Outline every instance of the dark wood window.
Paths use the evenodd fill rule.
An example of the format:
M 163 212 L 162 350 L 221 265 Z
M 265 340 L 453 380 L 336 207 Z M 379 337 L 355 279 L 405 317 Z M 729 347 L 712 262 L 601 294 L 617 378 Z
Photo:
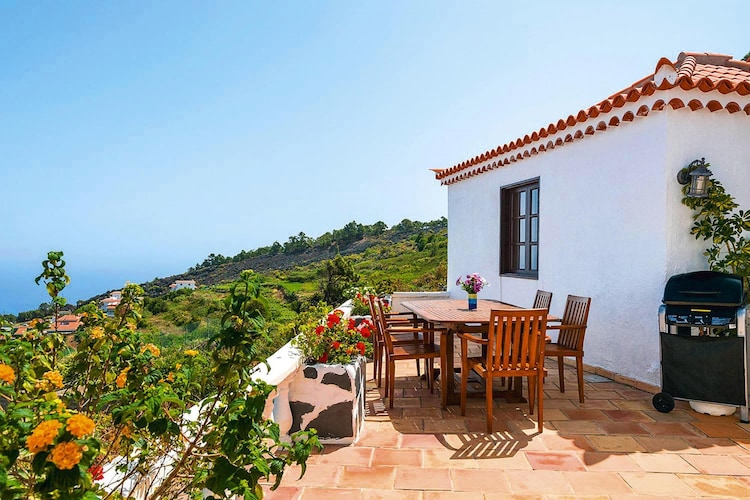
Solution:
M 501 274 L 510 274 L 533 278 L 538 277 L 539 250 L 539 178 L 501 188 L 501 210 L 500 214 L 501 254 L 500 262 Z

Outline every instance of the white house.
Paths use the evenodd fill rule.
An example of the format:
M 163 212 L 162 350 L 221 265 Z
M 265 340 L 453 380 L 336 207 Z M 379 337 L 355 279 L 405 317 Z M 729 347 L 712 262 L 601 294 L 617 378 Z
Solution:
M 714 175 L 744 209 L 750 209 L 750 62 L 734 60 L 731 56 L 701 53 L 681 53 L 674 62 L 662 57 L 652 73 L 614 95 L 526 135 L 449 168 L 435 170 L 437 180 L 448 188 L 448 291 L 452 297 L 465 297 L 465 293 L 453 283 L 458 276 L 477 271 L 491 283 L 479 296 L 531 307 L 537 288 L 554 292 L 550 313 L 561 315 L 567 294 L 593 297 L 585 346 L 585 364 L 600 371 L 653 387 L 661 384 L 657 312 L 667 278 L 676 273 L 708 269 L 703 252 L 708 245 L 689 234 L 692 212 L 681 203 L 681 187 L 675 179 L 679 170 L 704 156 Z
M 170 291 L 176 291 L 182 289 L 187 289 L 196 290 L 196 284 L 194 280 L 176 280 L 171 284 L 169 285 Z

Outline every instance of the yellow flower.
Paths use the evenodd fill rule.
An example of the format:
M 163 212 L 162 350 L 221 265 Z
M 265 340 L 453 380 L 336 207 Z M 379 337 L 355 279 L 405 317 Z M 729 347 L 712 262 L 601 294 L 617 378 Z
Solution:
M 187 356 L 193 357 L 198 355 L 200 353 L 196 350 L 190 349 L 184 351 L 184 354 Z
M 132 436 L 132 429 L 129 427 L 131 426 L 124 426 L 121 432 L 123 436 L 127 438 L 131 438 Z
M 148 350 L 154 357 L 158 357 L 160 355 L 160 351 L 158 347 L 151 343 L 147 344 L 141 348 L 141 354 Z
M 122 370 L 116 379 L 116 384 L 118 388 L 123 388 L 126 384 L 127 378 L 127 374 L 130 368 L 131 367 L 126 367 L 126 368 Z
M 180 370 L 182 366 L 182 364 L 181 363 L 177 363 L 175 366 L 175 367 L 176 370 Z
M 82 450 L 81 446 L 74 442 L 61 442 L 52 449 L 49 460 L 53 462 L 58 469 L 63 470 L 71 469 L 79 463 L 82 457 Z
M 12 384 L 15 381 L 16 377 L 14 370 L 9 366 L 0 362 L 0 380 L 1 380 L 8 384 Z
M 166 380 L 171 383 L 172 382 L 174 382 L 174 375 L 171 371 L 168 375 Z
M 80 414 L 76 414 L 67 420 L 66 430 L 67 430 L 77 438 L 81 438 L 84 436 L 92 433 L 95 427 L 94 421 L 85 415 Z
M 57 420 L 47 420 L 38 425 L 27 439 L 27 448 L 32 453 L 36 453 L 42 451 L 53 442 L 63 424 Z
M 90 333 L 90 337 L 95 340 L 102 338 L 104 335 L 104 330 L 102 327 L 98 326 L 92 329 Z
M 51 384 L 58 389 L 63 387 L 63 380 L 61 374 L 57 371 L 48 371 L 43 375 L 43 379 L 47 380 Z

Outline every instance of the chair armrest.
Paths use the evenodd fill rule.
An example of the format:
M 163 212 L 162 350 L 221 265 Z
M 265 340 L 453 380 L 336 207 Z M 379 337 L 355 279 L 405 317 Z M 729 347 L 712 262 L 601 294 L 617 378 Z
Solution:
M 483 339 L 467 333 L 458 333 L 457 336 L 463 340 L 465 340 L 473 342 L 484 345 L 488 345 L 488 341 L 487 339 Z

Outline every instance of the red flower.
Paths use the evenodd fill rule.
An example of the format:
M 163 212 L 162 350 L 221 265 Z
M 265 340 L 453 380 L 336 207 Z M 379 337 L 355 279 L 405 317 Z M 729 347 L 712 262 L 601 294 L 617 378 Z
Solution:
M 333 341 L 331 345 L 332 349 L 338 349 L 340 346 L 340 342 L 338 341 Z
M 330 314 L 329 314 L 327 319 L 328 323 L 334 325 L 338 324 L 341 320 L 341 319 L 340 315 L 335 312 Z
M 360 342 L 357 343 L 357 347 L 359 350 L 361 355 L 364 357 L 366 348 L 365 343 L 360 341 Z
M 328 353 L 326 352 L 317 360 L 322 363 L 326 363 L 328 359 Z
M 99 481 L 103 479 L 104 479 L 103 468 L 101 465 L 92 465 L 92 466 L 88 468 L 89 473 L 91 473 L 93 481 Z
M 350 329 L 351 330 L 356 328 L 356 324 L 355 320 L 351 319 L 349 319 L 348 325 L 348 329 Z
M 364 338 L 368 338 L 371 336 L 371 332 L 369 328 L 365 326 L 365 327 L 360 329 L 360 333 Z
M 325 328 L 323 325 L 320 325 L 316 327 L 315 332 L 317 335 L 321 335 L 324 332 Z

